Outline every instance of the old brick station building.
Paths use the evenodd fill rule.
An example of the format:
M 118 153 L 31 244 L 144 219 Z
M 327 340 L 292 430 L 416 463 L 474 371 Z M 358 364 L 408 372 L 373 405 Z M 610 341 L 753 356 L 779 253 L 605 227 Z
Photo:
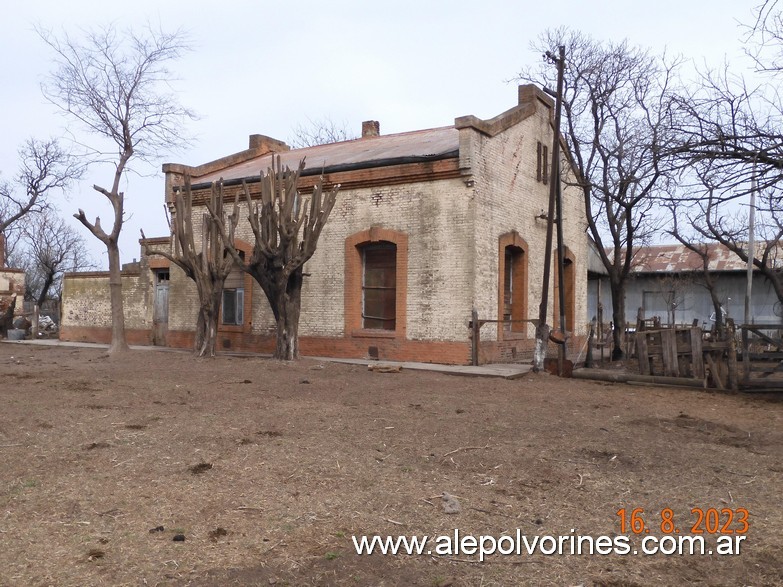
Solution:
M 196 198 L 222 177 L 230 199 L 242 178 L 256 178 L 278 154 L 284 164 L 294 169 L 303 156 L 308 164 L 300 181 L 305 191 L 323 171 L 325 185 L 341 184 L 338 199 L 313 258 L 306 264 L 300 327 L 300 350 L 306 355 L 469 364 L 472 340 L 468 325 L 475 307 L 480 319 L 515 320 L 504 325 L 487 324 L 481 329 L 480 362 L 520 360 L 531 355 L 534 327 L 518 320 L 537 318 L 543 268 L 553 115 L 553 102 L 535 86 L 520 86 L 518 105 L 487 121 L 471 116 L 458 117 L 453 126 L 389 135 L 380 135 L 378 122 L 366 122 L 360 139 L 299 149 L 261 135 L 251 135 L 249 149 L 197 167 L 166 164 L 166 199 L 173 213 L 172 192 L 189 172 Z M 196 286 L 162 257 L 142 257 L 140 262 L 125 269 L 124 282 L 129 343 L 186 347 L 192 344 L 197 308 Z M 218 339 L 218 348 L 270 352 L 274 345 L 274 323 L 265 295 L 249 276 L 237 271 L 226 280 Z M 567 329 L 575 334 L 573 349 L 586 328 L 586 224 L 580 194 L 563 184 L 565 263 L 564 277 Z M 106 274 L 68 274 L 64 285 L 61 338 L 68 340 L 108 340 L 110 323 Z M 237 232 L 238 249 L 252 250 L 252 232 L 243 213 Z M 155 247 L 171 246 L 169 238 L 149 239 Z M 194 205 L 194 227 L 199 227 L 202 210 Z M 554 278 L 549 293 L 556 300 L 558 284 Z M 550 316 L 559 310 L 550 300 Z

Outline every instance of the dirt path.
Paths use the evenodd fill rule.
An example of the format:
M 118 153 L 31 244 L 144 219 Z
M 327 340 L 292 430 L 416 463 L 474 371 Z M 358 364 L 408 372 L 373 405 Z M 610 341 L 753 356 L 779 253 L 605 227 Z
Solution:
M 100 350 L 0 344 L 0 585 L 407 585 L 436 586 L 549 585 L 783 585 L 783 508 L 779 505 L 783 478 L 782 402 L 775 397 L 722 395 L 702 391 L 584 382 L 531 374 L 514 382 L 423 373 L 373 374 L 364 367 L 304 361 L 292 365 L 259 359 L 222 357 L 208 362 L 177 353 L 135 351 L 120 360 L 108 360 Z M 739 529 L 739 509 L 748 509 L 750 526 L 738 556 L 547 555 L 493 556 L 481 564 L 475 556 L 357 556 L 351 537 L 363 535 L 472 535 L 556 535 L 621 535 L 619 509 L 642 508 L 652 536 L 661 537 L 661 511 L 668 507 L 683 535 L 697 522 L 691 508 L 731 509 L 736 518 L 726 529 Z M 445 491 L 457 497 L 460 513 L 445 514 L 439 496 Z M 715 546 L 717 537 L 705 533 L 707 545 Z M 638 548 L 645 533 L 630 540 Z

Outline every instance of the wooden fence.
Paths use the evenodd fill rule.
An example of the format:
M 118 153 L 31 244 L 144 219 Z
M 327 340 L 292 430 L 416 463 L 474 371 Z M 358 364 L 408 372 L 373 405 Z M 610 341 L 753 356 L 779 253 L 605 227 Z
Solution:
M 636 352 L 639 364 L 639 371 L 642 375 L 703 380 L 705 387 L 713 387 L 719 389 L 738 389 L 737 351 L 733 323 L 729 323 L 723 335 L 717 338 L 714 333 L 705 333 L 699 326 L 646 329 L 642 327 L 636 331 Z

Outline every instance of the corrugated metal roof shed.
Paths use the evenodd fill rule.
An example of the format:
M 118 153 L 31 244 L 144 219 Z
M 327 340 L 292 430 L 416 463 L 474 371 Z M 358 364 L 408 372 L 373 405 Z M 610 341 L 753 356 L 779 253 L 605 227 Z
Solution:
M 657 245 L 638 248 L 634 256 L 633 273 L 652 273 L 700 271 L 702 267 L 701 258 L 697 254 L 681 244 L 671 244 L 667 245 Z M 725 247 L 716 243 L 706 245 L 710 257 L 709 264 L 709 271 L 747 271 L 747 264 Z
M 345 166 L 376 163 L 380 165 L 397 161 L 403 162 L 407 159 L 441 159 L 451 156 L 458 157 L 459 141 L 459 131 L 453 126 L 402 133 L 370 137 L 274 153 L 280 156 L 282 164 L 294 168 L 298 166 L 300 160 L 305 156 L 307 169 L 320 169 L 326 167 Z M 271 153 L 195 178 L 193 182 L 204 183 L 216 181 L 221 178 L 228 180 L 252 177 L 266 171 L 273 163 Z

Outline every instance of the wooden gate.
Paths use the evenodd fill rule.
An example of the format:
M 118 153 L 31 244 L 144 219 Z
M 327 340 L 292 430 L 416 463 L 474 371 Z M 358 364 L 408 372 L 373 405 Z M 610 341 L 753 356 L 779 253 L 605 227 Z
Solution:
M 742 340 L 743 388 L 751 390 L 776 390 L 783 389 L 783 341 L 780 334 L 783 329 L 783 325 L 779 324 L 741 324 L 742 334 Z

